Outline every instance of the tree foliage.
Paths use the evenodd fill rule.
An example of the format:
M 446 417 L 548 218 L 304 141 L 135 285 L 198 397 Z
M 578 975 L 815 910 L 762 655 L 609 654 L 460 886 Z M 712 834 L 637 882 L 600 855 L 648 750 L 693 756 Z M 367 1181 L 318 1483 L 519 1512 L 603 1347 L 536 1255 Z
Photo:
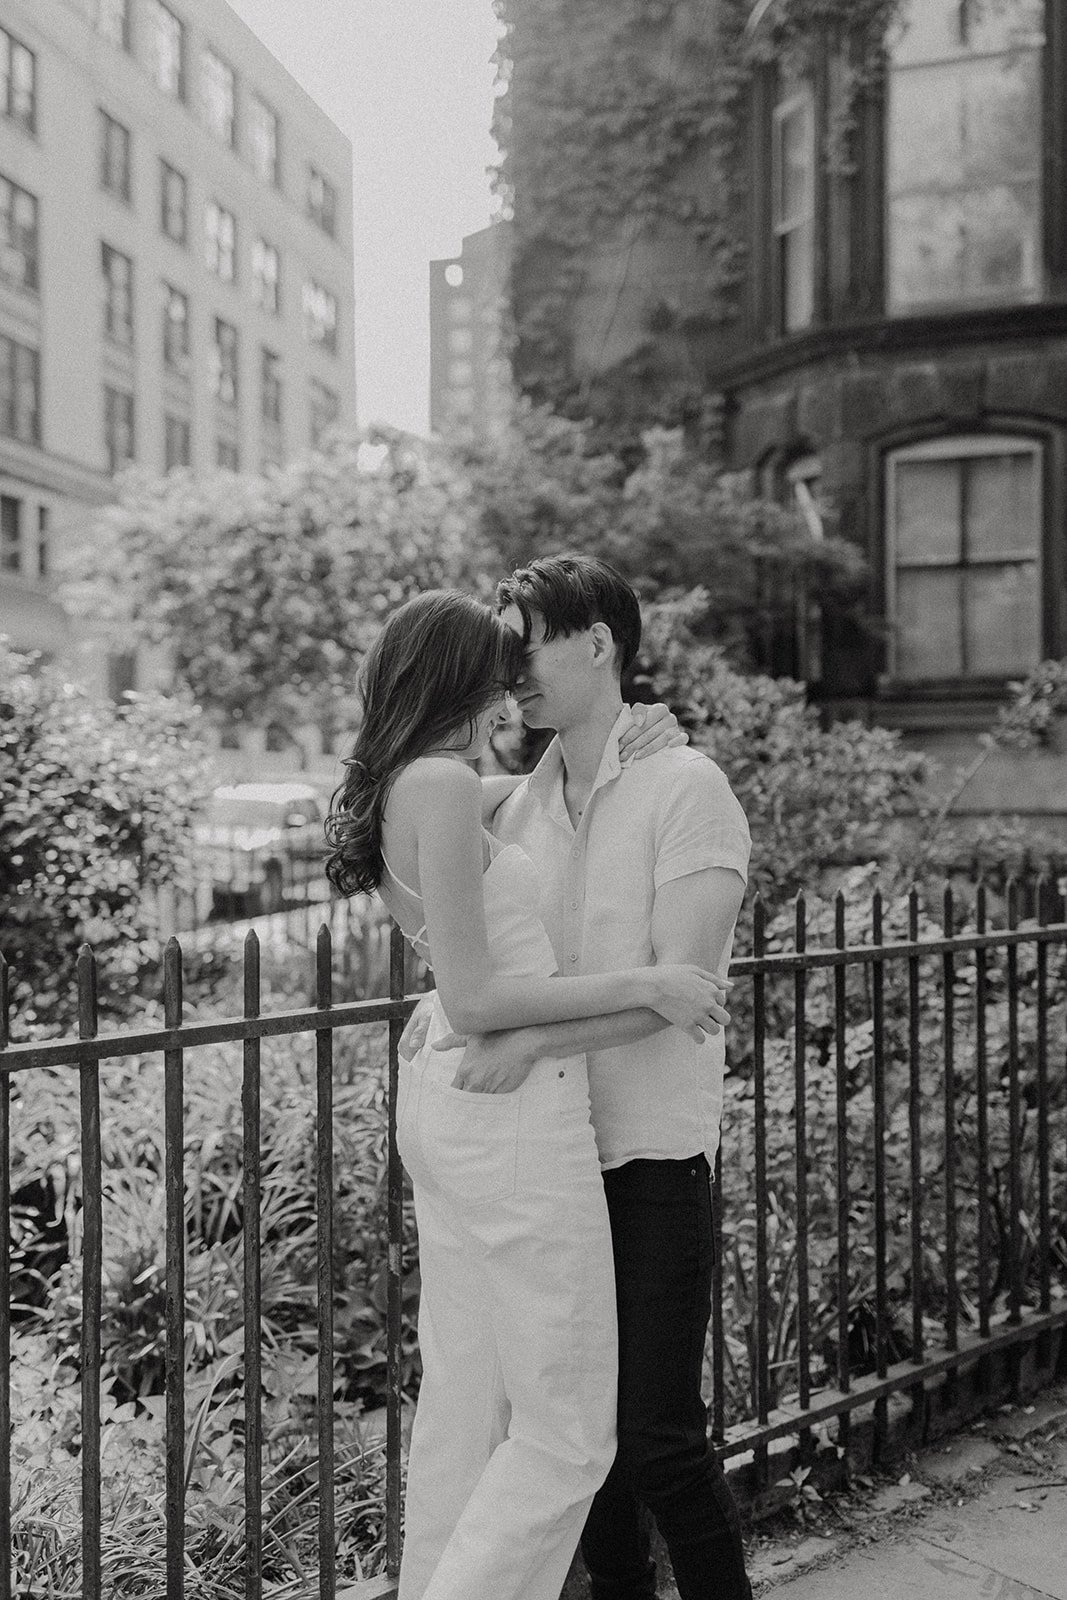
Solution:
M 457 585 L 477 592 L 485 588 L 492 565 L 479 545 L 466 484 L 437 447 L 384 430 L 369 437 L 335 437 L 325 449 L 266 476 L 199 480 L 180 474 L 156 481 L 129 479 L 118 504 L 103 515 L 69 577 L 68 591 L 79 609 L 96 613 L 116 609 L 142 637 L 162 642 L 172 653 L 176 677 L 203 708 L 222 717 L 290 725 L 326 722 L 351 700 L 358 663 L 386 613 L 419 589 Z
M 151 696 L 132 697 L 121 707 L 95 701 L 50 669 L 35 671 L 33 659 L 0 646 L 0 924 L 3 930 L 2 953 L 13 970 L 16 1008 L 22 1025 L 69 1022 L 75 1013 L 74 978 L 79 945 L 88 940 L 103 960 L 102 1006 L 119 1011 L 159 953 L 151 891 L 182 882 L 190 858 L 192 819 L 198 801 L 208 786 L 194 708 L 187 701 Z
M 648 429 L 638 455 L 609 448 L 591 420 L 568 420 L 540 407 L 518 406 L 508 432 L 491 443 L 468 448 L 462 465 L 469 475 L 485 544 L 493 547 L 504 570 L 541 555 L 576 550 L 600 556 L 614 564 L 648 600 L 701 588 L 702 604 L 689 612 L 690 622 L 725 645 L 736 661 L 748 660 L 767 622 L 789 605 L 798 584 L 817 590 L 824 605 L 845 609 L 857 605 L 864 568 L 854 546 L 837 538 L 815 539 L 797 513 L 751 494 L 742 476 L 727 476 L 687 447 L 680 429 Z

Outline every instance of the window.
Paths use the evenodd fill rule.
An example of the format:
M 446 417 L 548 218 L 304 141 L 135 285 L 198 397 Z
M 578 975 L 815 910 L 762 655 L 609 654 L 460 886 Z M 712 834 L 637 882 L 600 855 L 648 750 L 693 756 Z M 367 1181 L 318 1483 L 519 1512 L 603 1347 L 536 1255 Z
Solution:
M 809 90 L 791 96 L 775 108 L 773 123 L 773 222 L 776 245 L 776 264 L 782 330 L 788 333 L 810 325 L 814 309 L 814 197 L 815 151 L 814 106 Z
M 214 328 L 213 361 L 213 392 L 220 402 L 234 408 L 238 402 L 238 336 L 236 327 L 216 317 Z
M 38 505 L 37 573 L 38 578 L 43 581 L 48 579 L 50 575 L 50 540 L 51 536 L 50 509 L 47 505 Z
M 336 192 L 333 186 L 325 176 L 311 165 L 308 169 L 308 178 L 306 208 L 308 216 L 326 233 L 331 237 L 335 237 L 336 225 Z
M 471 362 L 466 359 L 449 361 L 447 372 L 447 381 L 449 386 L 468 387 L 473 383 L 473 367 Z
M 320 346 L 335 355 L 337 351 L 337 302 L 335 297 L 319 285 L 309 281 L 303 287 L 303 307 L 307 336 L 310 342 Z
M 190 350 L 189 304 L 188 297 L 170 284 L 164 283 L 162 287 L 162 329 L 163 361 L 167 369 L 184 375 L 188 373 Z
M 231 439 L 221 437 L 216 440 L 216 463 L 219 469 L 235 473 L 240 471 L 240 458 L 239 447 L 236 441 Z
M 1039 445 L 1011 436 L 980 435 L 932 442 L 902 450 L 890 457 L 888 479 L 889 616 L 893 629 L 891 669 L 896 678 L 908 680 L 1000 677 L 1028 670 L 1041 656 L 1041 454 Z
M 232 148 L 236 143 L 236 80 L 233 68 L 210 49 L 204 49 L 201 65 L 201 92 L 202 112 L 205 124 L 211 133 L 222 142 Z
M 164 235 L 184 247 L 187 241 L 188 203 L 187 180 L 183 174 L 161 159 L 161 227 Z
M 129 52 L 131 47 L 130 0 L 96 0 L 96 26 L 100 33 L 115 45 Z
M 36 130 L 36 58 L 34 53 L 4 29 L 0 27 L 0 113 L 32 135 Z
M 134 459 L 134 398 L 132 393 L 107 385 L 104 389 L 104 420 L 105 448 L 109 472 L 116 473 Z
M 149 53 L 150 69 L 157 85 L 163 92 L 176 99 L 184 101 L 186 97 L 185 70 L 185 27 L 183 22 L 159 0 L 150 0 L 150 13 L 151 41 Z
M 914 0 L 892 47 L 888 104 L 888 299 L 892 310 L 1034 298 L 1040 292 L 1043 0 L 1016 0 L 1011 6 L 978 4 L 971 0 Z
M 257 95 L 252 95 L 249 102 L 248 117 L 249 147 L 253 169 L 261 180 L 275 187 L 280 187 L 280 125 L 278 116 L 268 104 Z
M 99 116 L 100 164 L 100 183 L 104 189 L 127 203 L 131 202 L 131 137 L 129 129 L 101 109 Z
M 273 314 L 278 314 L 280 307 L 279 283 L 280 275 L 279 255 L 277 249 L 262 239 L 256 239 L 253 248 L 252 262 L 253 290 L 254 299 L 261 308 Z
M 191 427 L 188 419 L 170 414 L 164 416 L 164 469 L 167 474 L 175 470 L 189 468 L 191 463 Z
M 340 407 L 337 395 L 324 385 L 312 379 L 309 386 L 310 438 L 312 447 L 317 448 L 326 432 L 334 425 L 338 418 Z
M 36 350 L 8 337 L 0 335 L 0 434 L 30 444 L 40 444 L 40 370 L 39 355 Z
M 137 658 L 136 651 L 112 651 L 107 656 L 108 695 L 113 702 L 120 703 L 137 691 Z
M 472 330 L 468 327 L 457 327 L 449 330 L 448 337 L 448 348 L 451 353 L 462 356 L 470 353 L 473 346 Z
M 14 287 L 37 291 L 39 284 L 38 257 L 38 203 L 35 197 L 0 174 L 0 278 Z
M 464 326 L 470 323 L 472 319 L 472 302 L 468 296 L 454 295 L 448 300 L 448 313 L 449 319 L 454 325 Z
M 23 566 L 22 523 L 22 500 L 3 493 L 0 497 L 0 571 L 21 575 Z
M 133 264 L 130 258 L 103 242 L 102 247 L 102 269 L 104 284 L 104 329 L 107 337 L 117 343 L 128 346 L 133 343 Z
M 205 215 L 205 228 L 206 242 L 205 257 L 207 268 L 224 281 L 233 283 L 235 279 L 236 253 L 236 223 L 232 213 L 213 200 L 207 203 Z
M 282 420 L 281 365 L 280 356 L 264 347 L 261 352 L 261 415 L 264 422 L 279 428 Z

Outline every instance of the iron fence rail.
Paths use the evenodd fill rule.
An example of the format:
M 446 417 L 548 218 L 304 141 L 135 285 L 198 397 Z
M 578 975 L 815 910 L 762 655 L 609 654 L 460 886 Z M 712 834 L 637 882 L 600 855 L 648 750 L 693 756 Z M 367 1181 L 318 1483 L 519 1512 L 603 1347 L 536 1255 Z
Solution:
M 881 895 L 871 901 L 868 943 L 846 943 L 846 904 L 837 896 L 832 944 L 809 949 L 807 903 L 797 899 L 791 950 L 769 949 L 767 915 L 755 906 L 752 953 L 733 961 L 730 974 L 751 993 L 751 1040 L 738 1042 L 752 1086 L 754 1269 L 751 1356 L 741 1417 L 728 1416 L 727 1362 L 736 1306 L 727 1318 L 722 1246 L 739 1222 L 716 1206 L 717 1262 L 712 1301 L 710 1430 L 724 1458 L 752 1451 L 758 1471 L 766 1472 L 770 1443 L 786 1437 L 809 1442 L 814 1427 L 837 1418 L 842 1443 L 855 1408 L 873 1405 L 876 1429 L 884 1432 L 889 1397 L 912 1393 L 974 1360 L 1049 1333 L 1067 1320 L 1055 1273 L 1063 1261 L 1064 1210 L 1054 1213 L 1050 1104 L 1067 1090 L 1062 1038 L 1055 1081 L 1050 1064 L 1050 984 L 1067 988 L 1067 970 L 1049 971 L 1067 957 L 1067 924 L 1057 897 L 1039 891 L 1036 919 L 1020 926 L 1016 891 L 1008 886 L 1006 926 L 990 928 L 985 891 L 978 888 L 973 929 L 957 932 L 952 892 L 944 892 L 939 936 L 920 937 L 918 895 L 908 897 L 906 938 L 887 939 Z M 388 998 L 335 1003 L 333 941 L 324 925 L 316 943 L 313 1006 L 262 1015 L 258 940 L 252 932 L 245 941 L 242 1016 L 210 1021 L 183 1019 L 182 950 L 173 938 L 164 950 L 163 1026 L 100 1032 L 95 959 L 87 948 L 78 963 L 78 1037 L 18 1042 L 9 1034 L 8 969 L 0 963 L 0 1326 L 0 1550 L 12 1550 L 11 1397 L 11 1087 L 18 1073 L 62 1066 L 78 1073 L 80 1088 L 83 1306 L 80 1332 L 82 1571 L 83 1600 L 101 1600 L 101 1342 L 104 1203 L 100 1064 L 136 1054 L 162 1056 L 165 1136 L 165 1491 L 167 1600 L 185 1594 L 185 1310 L 184 1077 L 187 1052 L 207 1045 L 239 1042 L 242 1049 L 245 1595 L 256 1600 L 263 1594 L 262 1235 L 261 1047 L 263 1039 L 308 1036 L 315 1049 L 318 1597 L 337 1596 L 334 1455 L 334 1045 L 338 1031 L 388 1023 L 386 1571 L 395 1576 L 400 1559 L 404 1189 L 394 1138 L 399 1039 L 418 996 L 405 993 L 405 951 L 397 929 L 391 937 Z M 830 1070 L 834 1111 L 832 1170 L 834 1239 L 818 1284 L 835 1338 L 832 1352 L 816 1360 L 809 1205 L 811 1189 L 811 995 L 824 978 L 831 1021 L 821 1048 Z M 782 1038 L 792 1061 L 794 1243 L 787 1360 L 771 1348 L 785 1293 L 771 1293 L 770 1052 Z M 849 975 L 859 973 L 870 1027 L 873 1215 L 870 1237 L 859 1237 L 848 1117 L 857 1086 L 850 1030 Z M 906 1092 L 909 1294 L 903 1306 L 889 1282 L 890 1207 L 887 1164 L 887 1087 L 892 1077 Z M 990 1227 L 991 1102 L 1006 1093 L 1009 1247 L 1005 1310 L 996 1312 Z M 964 1091 L 977 1099 L 973 1202 L 977 1209 L 974 1261 L 960 1262 L 958 1098 Z M 850 1352 L 857 1257 L 874 1255 L 872 1370 L 857 1374 Z M 932 1186 L 922 1158 L 928 1109 L 922 1091 L 932 1075 L 940 1078 L 939 1174 Z M 944 1234 L 944 1271 L 938 1303 L 932 1303 L 924 1247 L 934 1188 Z M 993 969 L 999 967 L 1008 1020 L 1004 1059 L 994 1061 L 988 1026 Z M 1033 1001 L 1032 1092 L 1024 1109 L 1019 1018 L 1022 991 Z M 961 1084 L 957 1050 L 965 1000 L 972 1012 L 974 1079 Z M 965 1266 L 976 1284 L 977 1317 L 961 1332 L 961 1273 Z M 938 1059 L 923 1060 L 922 1017 L 937 1005 Z M 1036 1165 L 1036 1222 L 1024 1216 L 1024 1162 Z M 772 991 L 784 983 L 791 992 L 791 1026 L 782 1027 Z M 911 1351 L 894 1360 L 891 1335 L 903 1315 Z M 1021 1243 L 1025 1223 L 1035 1244 L 1033 1271 L 1024 1278 Z M 12 1600 L 12 1565 L 0 1559 L 0 1600 Z M 959 989 L 962 962 L 973 962 L 973 1004 Z M 886 1026 L 889 1000 L 903 1007 L 903 1026 Z M 721 1149 L 714 1176 L 719 1199 L 726 1197 Z M 1020 976 L 1020 952 L 1033 951 L 1033 975 Z

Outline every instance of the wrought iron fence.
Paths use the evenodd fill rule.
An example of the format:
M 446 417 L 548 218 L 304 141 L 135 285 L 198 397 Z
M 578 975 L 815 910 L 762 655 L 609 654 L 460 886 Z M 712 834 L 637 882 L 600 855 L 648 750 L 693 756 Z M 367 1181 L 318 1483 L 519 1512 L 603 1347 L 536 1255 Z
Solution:
M 856 1408 L 874 1406 L 875 1428 L 884 1431 L 890 1396 L 911 1395 L 995 1351 L 1023 1346 L 1067 1323 L 1064 1281 L 1067 1210 L 1067 921 L 1058 891 L 1039 884 L 1032 918 L 1021 923 L 1017 888 L 1008 885 L 1004 916 L 993 926 L 982 886 L 964 918 L 946 889 L 935 927 L 914 893 L 903 906 L 884 906 L 878 893 L 862 913 L 842 899 L 815 915 L 798 899 L 788 936 L 756 904 L 751 954 L 733 961 L 734 1061 L 716 1176 L 718 1255 L 709 1346 L 710 1428 L 724 1458 L 748 1452 L 765 1475 L 773 1440 L 811 1441 L 814 1430 L 835 1420 L 843 1443 Z M 20 1042 L 9 1032 L 6 969 L 0 966 L 0 1065 L 7 1076 L 0 1111 L 0 1550 L 12 1550 L 11 1397 L 11 1147 L 18 1075 L 48 1068 L 77 1073 L 80 1087 L 82 1286 L 80 1369 L 81 1573 L 78 1594 L 97 1600 L 102 1590 L 101 1414 L 103 1225 L 100 1065 L 130 1055 L 162 1056 L 165 1159 L 165 1500 L 167 1600 L 186 1593 L 186 1201 L 183 1161 L 184 1074 L 188 1052 L 228 1042 L 242 1047 L 242 1113 L 244 1594 L 264 1592 L 261 1050 L 266 1039 L 314 1040 L 316 1153 L 316 1383 L 317 1571 L 270 1594 L 385 1594 L 399 1564 L 401 1527 L 404 1181 L 393 1137 L 399 1038 L 416 997 L 406 992 L 404 944 L 391 934 L 388 997 L 335 1004 L 333 942 L 327 927 L 318 934 L 314 1001 L 304 1009 L 261 1014 L 258 940 L 246 941 L 243 1015 L 219 1020 L 184 1018 L 181 948 L 173 939 L 164 952 L 163 1025 L 100 1033 L 94 957 L 87 948 L 80 959 L 78 1038 Z M 361 1590 L 337 1585 L 334 1425 L 335 1043 L 341 1033 L 387 1022 L 388 1234 L 385 1575 Z M 12 1600 L 13 1566 L 0 1561 L 0 1600 Z M 41 1594 L 29 1576 L 18 1595 Z

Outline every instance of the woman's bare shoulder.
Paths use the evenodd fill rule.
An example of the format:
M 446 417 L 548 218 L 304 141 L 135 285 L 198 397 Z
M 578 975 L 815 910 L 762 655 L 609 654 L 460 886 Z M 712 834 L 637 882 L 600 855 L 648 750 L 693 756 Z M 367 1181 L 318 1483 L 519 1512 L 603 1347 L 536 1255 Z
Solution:
M 466 763 L 445 756 L 427 756 L 419 758 L 405 766 L 395 781 L 392 791 L 397 798 L 416 803 L 422 798 L 432 796 L 438 800 L 469 800 L 472 796 L 480 805 L 481 785 L 479 777 Z

